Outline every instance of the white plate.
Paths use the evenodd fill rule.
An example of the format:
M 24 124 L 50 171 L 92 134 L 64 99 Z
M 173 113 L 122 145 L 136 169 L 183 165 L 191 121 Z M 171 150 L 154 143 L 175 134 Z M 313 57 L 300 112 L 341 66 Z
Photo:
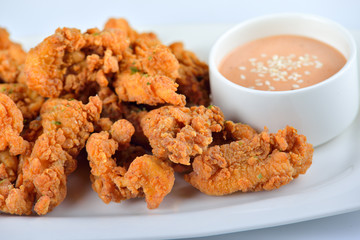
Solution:
M 353 125 L 342 134 L 330 142 L 315 149 L 313 163 L 308 172 L 284 187 L 270 192 L 240 193 L 222 197 L 213 197 L 202 194 L 185 182 L 178 176 L 173 190 L 165 199 L 157 210 L 148 210 L 143 199 L 129 200 L 119 204 L 113 203 L 107 205 L 103 203 L 91 189 L 88 179 L 89 170 L 87 162 L 80 163 L 80 167 L 69 178 L 68 196 L 64 202 L 52 212 L 43 217 L 31 216 L 24 217 L 1 215 L 0 220 L 0 226 L 1 238 L 18 239 L 35 235 L 37 239 L 69 238 L 74 239 L 148 239 L 192 237 L 219 234 L 274 226 L 303 221 L 353 211 L 360 209 L 360 182 L 358 178 L 360 174 L 360 116 L 358 116 Z M 191 26 L 175 26 L 144 28 L 154 30 L 165 43 L 181 40 L 205 61 L 210 47 L 217 37 L 231 26 L 224 25 L 193 25 Z M 27 49 L 40 39 L 30 38 L 24 44 Z M 359 42 L 360 42 L 360 32 L 353 32 Z

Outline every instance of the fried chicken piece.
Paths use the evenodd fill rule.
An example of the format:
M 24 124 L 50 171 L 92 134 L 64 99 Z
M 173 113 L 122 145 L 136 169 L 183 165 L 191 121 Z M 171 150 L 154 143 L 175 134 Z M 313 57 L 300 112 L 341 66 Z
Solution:
M 90 160 L 92 186 L 102 200 L 107 204 L 111 201 L 118 202 L 128 199 L 145 196 L 145 199 L 150 209 L 157 208 L 167 194 L 171 191 L 174 181 L 174 173 L 170 166 L 165 162 L 153 156 L 145 155 L 137 157 L 129 164 L 129 158 L 123 163 L 123 159 L 119 159 L 120 165 L 112 157 L 118 149 L 125 151 L 129 144 L 132 136 L 135 130 L 131 123 L 124 119 L 115 122 L 110 131 L 103 131 L 99 133 L 95 133 L 91 135 L 86 145 L 89 162 Z
M 18 173 L 16 181 L 16 184 L 14 184 L 12 178 L 6 178 L 0 181 L 0 211 L 7 213 L 21 215 L 30 215 L 32 211 L 32 207 L 34 202 L 35 196 L 33 189 L 33 185 L 30 180 L 23 176 L 25 171 L 25 175 L 30 171 L 28 167 L 29 165 L 28 158 L 29 160 L 29 153 L 27 152 L 19 157 L 12 157 L 7 160 L 11 161 L 12 168 L 16 168 L 14 167 L 17 166 Z
M 166 106 L 150 111 L 147 115 L 142 118 L 141 125 L 145 135 L 148 137 L 150 144 L 153 149 L 153 154 L 159 158 L 169 158 L 172 162 L 186 165 L 190 165 L 190 158 L 203 153 L 207 148 L 209 144 L 213 141 L 212 132 L 219 132 L 223 129 L 224 119 L 223 114 L 219 108 L 215 106 L 211 106 L 210 108 L 206 108 L 203 106 L 187 108 L 186 107 Z
M 17 79 L 20 73 L 26 57 L 26 53 L 19 44 L 12 42 L 9 37 L 9 33 L 4 28 L 0 28 L 0 82 L 4 82 L 11 83 L 17 82 Z
M 138 36 L 138 33 L 133 29 L 131 27 L 127 21 L 125 19 L 121 18 L 116 19 L 114 18 L 110 18 L 106 23 L 104 27 L 104 29 L 119 29 L 125 32 L 130 41 L 130 43 L 133 43 Z
M 18 158 L 15 156 L 10 155 L 9 151 L 5 151 L 7 150 L 0 152 L 0 181 L 4 181 L 2 180 L 7 179 L 11 182 L 13 182 L 16 180 L 17 176 L 18 162 Z
M 5 150 L 9 147 L 9 153 L 14 156 L 24 153 L 27 147 L 28 147 L 28 143 L 19 135 L 23 129 L 23 117 L 21 111 L 17 107 L 13 101 L 6 95 L 0 92 L 0 152 Z
M 179 67 L 179 63 L 168 47 L 162 44 L 153 33 L 144 33 L 139 35 L 132 45 L 132 51 L 131 49 L 126 52 L 124 60 L 120 63 L 120 73 L 118 74 L 114 83 L 115 90 L 120 100 L 135 102 L 139 104 L 157 105 L 159 104 L 168 103 L 181 106 L 185 105 L 185 96 L 176 93 L 178 85 L 175 80 L 179 75 L 178 71 Z
M 19 83 L 8 83 L 6 84 L 0 84 L 0 91 L 10 97 L 14 101 L 16 105 L 20 110 L 25 120 L 28 121 L 34 119 L 39 115 L 40 109 L 45 99 L 36 92 L 29 89 L 25 84 Z
M 208 106 L 210 103 L 210 97 L 209 72 L 207 64 L 199 60 L 196 55 L 192 52 L 188 51 L 184 49 L 183 43 L 177 42 L 170 45 L 169 47 L 172 52 L 175 56 L 179 62 L 180 66 L 179 71 L 179 77 L 175 80 L 179 85 L 178 92 L 186 96 L 187 105 L 201 105 Z
M 79 29 L 69 28 L 56 29 L 55 34 L 48 37 L 42 42 L 34 48 L 29 51 L 25 65 L 25 72 L 28 86 L 44 97 L 57 97 L 66 93 L 71 92 L 77 94 L 83 90 L 89 83 L 96 82 L 99 86 L 104 87 L 108 85 L 108 82 L 119 69 L 118 63 L 123 57 L 123 52 L 129 47 L 129 41 L 122 30 L 110 29 L 102 31 L 95 29 L 89 29 L 86 33 L 82 34 Z
M 33 183 L 36 191 L 37 199 L 34 209 L 37 214 L 42 215 L 50 211 L 64 200 L 66 193 L 66 183 L 67 175 L 74 171 L 77 165 L 76 158 L 80 151 L 85 145 L 90 133 L 94 131 L 93 123 L 99 119 L 101 110 L 101 100 L 97 97 L 91 97 L 88 104 L 85 105 L 76 100 L 69 101 L 64 99 L 50 99 L 44 103 L 41 109 L 41 121 L 43 129 L 43 133 L 36 141 L 29 160 L 29 169 L 32 169 L 28 178 L 33 179 Z
M 175 179 L 173 170 L 168 163 L 154 156 L 148 154 L 138 157 L 131 163 L 129 168 L 127 172 L 125 173 L 123 183 L 133 194 L 139 194 L 144 193 L 148 209 L 154 209 L 158 207 L 163 200 L 166 195 L 169 194 L 173 186 Z
M 24 186 L 17 188 L 14 187 L 15 180 L 18 180 L 17 172 L 22 173 L 23 160 L 21 160 L 19 165 L 19 159 L 26 159 L 30 149 L 30 144 L 21 137 L 20 134 L 23 128 L 23 118 L 20 111 L 9 97 L 4 94 L 0 93 L 0 211 L 13 214 L 31 214 L 31 207 L 32 195 L 29 196 L 28 192 Z M 19 158 L 14 155 L 18 155 L 22 154 Z
M 211 195 L 223 195 L 230 194 L 237 191 L 247 192 L 251 191 L 272 190 L 280 187 L 288 183 L 294 179 L 300 174 L 304 174 L 312 163 L 313 149 L 312 145 L 306 142 L 306 137 L 298 134 L 294 128 L 288 126 L 284 129 L 279 131 L 275 134 L 270 134 L 265 131 L 251 136 L 253 133 L 244 125 L 238 125 L 238 129 L 232 134 L 236 140 L 228 144 L 218 145 L 211 147 L 201 155 L 196 157 L 193 162 L 193 172 L 185 176 L 185 180 L 202 192 Z
M 169 103 L 173 105 L 185 106 L 185 97 L 176 93 L 177 87 L 178 86 L 175 81 L 165 76 L 151 76 L 141 73 L 122 72 L 122 73 L 118 75 L 114 83 L 115 90 L 121 101 L 126 101 L 135 102 L 139 104 L 157 105 L 160 104 Z

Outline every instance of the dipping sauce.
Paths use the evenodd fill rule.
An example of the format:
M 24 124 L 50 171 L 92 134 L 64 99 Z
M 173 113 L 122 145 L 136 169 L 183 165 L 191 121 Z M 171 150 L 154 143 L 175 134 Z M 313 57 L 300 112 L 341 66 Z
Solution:
M 339 71 L 346 64 L 346 58 L 338 50 L 327 44 L 317 40 L 303 36 L 289 35 L 277 35 L 255 40 L 245 44 L 235 49 L 223 59 L 219 67 L 220 73 L 229 80 L 239 85 L 253 89 L 272 91 L 281 91 L 299 89 L 313 85 L 325 80 Z

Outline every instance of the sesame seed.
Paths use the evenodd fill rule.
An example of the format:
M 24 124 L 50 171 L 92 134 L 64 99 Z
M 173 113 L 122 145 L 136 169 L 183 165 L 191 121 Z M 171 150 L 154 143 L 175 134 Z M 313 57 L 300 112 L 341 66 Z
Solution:
M 267 55 L 263 53 L 264 54 L 259 55 L 263 58 L 267 57 Z
M 240 77 L 241 79 L 245 80 L 246 78 L 244 74 L 241 74 Z
M 240 66 L 239 69 L 242 70 L 246 70 L 246 67 L 244 66 Z
M 275 90 L 275 87 L 271 86 L 269 86 L 269 89 L 270 91 Z
M 304 74 L 306 75 L 310 75 L 310 71 L 305 71 Z
M 259 82 L 255 83 L 256 86 L 263 86 L 263 83 Z
M 265 75 L 261 73 L 257 75 L 260 77 L 265 77 Z
M 270 84 L 270 81 L 266 80 L 265 83 L 265 85 L 270 86 L 271 82 Z
M 292 87 L 295 88 L 299 88 L 300 86 L 296 84 L 293 84 Z
M 304 82 L 302 79 L 301 79 L 296 82 L 300 84 Z

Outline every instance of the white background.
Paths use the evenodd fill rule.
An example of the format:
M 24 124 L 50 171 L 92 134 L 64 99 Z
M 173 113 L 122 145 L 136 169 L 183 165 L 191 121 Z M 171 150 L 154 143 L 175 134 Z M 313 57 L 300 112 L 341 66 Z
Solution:
M 24 37 L 40 35 L 44 36 L 52 34 L 57 27 L 75 27 L 84 30 L 91 27 L 101 27 L 109 17 L 126 17 L 134 27 L 140 26 L 186 24 L 234 24 L 250 18 L 266 14 L 282 12 L 298 12 L 316 14 L 332 19 L 352 30 L 360 30 L 360 1 L 354 0 L 306 0 L 286 1 L 274 0 L 270 1 L 250 0 L 232 1 L 228 0 L 214 1 L 197 1 L 193 0 L 165 1 L 158 0 L 98 1 L 91 0 L 85 1 L 66 0 L 50 1 L 22 1 L 0 0 L 0 26 L 7 28 L 14 39 L 20 39 Z M 230 234 L 220 236 L 208 237 L 207 239 L 325 239 L 360 239 L 360 211 L 352 213 L 278 227 Z M 226 218 L 223 223 L 226 224 Z

